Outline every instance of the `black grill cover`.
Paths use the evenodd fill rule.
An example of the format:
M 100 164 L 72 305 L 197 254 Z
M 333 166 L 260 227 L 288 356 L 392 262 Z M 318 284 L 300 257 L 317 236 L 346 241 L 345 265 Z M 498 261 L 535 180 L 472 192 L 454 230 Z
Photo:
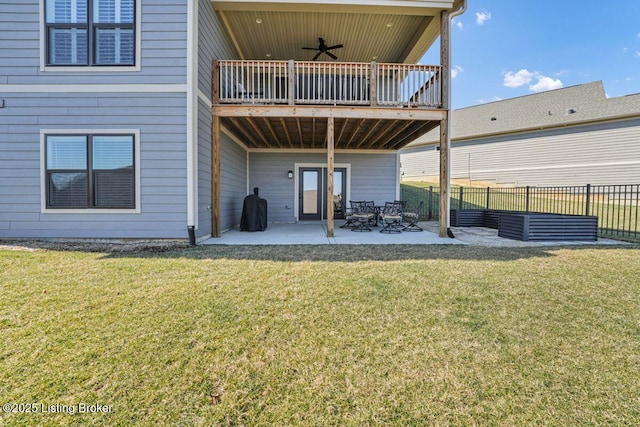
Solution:
M 267 227 L 267 201 L 257 195 L 257 193 L 254 189 L 254 194 L 247 196 L 244 200 L 242 213 L 241 217 L 240 228 L 241 231 L 264 231 Z

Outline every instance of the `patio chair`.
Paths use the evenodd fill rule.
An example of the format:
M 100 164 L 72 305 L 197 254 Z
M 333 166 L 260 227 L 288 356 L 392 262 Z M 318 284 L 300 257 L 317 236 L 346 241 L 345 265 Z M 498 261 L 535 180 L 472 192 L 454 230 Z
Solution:
M 401 204 L 394 202 L 386 202 L 382 212 L 380 216 L 382 222 L 383 228 L 379 231 L 382 233 L 392 234 L 393 233 L 401 233 L 402 223 Z
M 344 213 L 344 217 L 346 221 L 340 228 L 348 228 L 353 229 L 356 225 L 354 221 L 353 215 L 359 211 L 359 207 L 361 202 L 357 201 L 350 201 L 350 208 L 346 208 L 344 201 L 341 201 L 342 209 Z
M 379 214 L 378 209 L 375 205 L 375 201 L 364 201 L 363 204 L 363 209 L 365 209 L 367 213 L 372 213 L 373 215 L 369 220 L 369 226 L 373 227 L 377 227 L 378 223 L 378 218 Z
M 359 202 L 357 212 L 353 213 L 352 217 L 354 226 L 350 231 L 359 231 L 357 232 L 371 231 L 372 222 L 375 217 L 375 208 L 372 202 Z
M 405 210 L 402 214 L 403 219 L 408 223 L 403 227 L 402 231 L 420 232 L 424 230 L 421 227 L 417 225 L 418 220 L 419 222 L 420 213 L 422 210 L 424 205 L 424 201 L 420 201 L 418 205 L 415 210 Z

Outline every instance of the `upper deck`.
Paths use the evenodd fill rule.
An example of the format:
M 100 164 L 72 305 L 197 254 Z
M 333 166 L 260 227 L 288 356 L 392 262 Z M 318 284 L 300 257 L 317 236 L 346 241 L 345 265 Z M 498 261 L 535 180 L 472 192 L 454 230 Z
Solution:
M 389 107 L 405 107 L 435 109 L 442 108 L 441 66 L 429 65 L 326 62 L 301 61 L 217 61 L 214 67 L 214 104 L 258 104 L 315 105 Z

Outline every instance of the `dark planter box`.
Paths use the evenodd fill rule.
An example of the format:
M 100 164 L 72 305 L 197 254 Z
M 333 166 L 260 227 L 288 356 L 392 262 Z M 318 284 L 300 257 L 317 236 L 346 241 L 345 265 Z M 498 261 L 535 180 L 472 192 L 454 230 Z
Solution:
M 597 216 L 566 215 L 539 213 L 506 213 L 500 215 L 500 220 L 498 230 L 498 236 L 517 240 L 528 241 L 597 241 Z
M 485 227 L 485 214 L 486 210 L 482 209 L 476 209 L 472 210 L 450 210 L 450 220 L 451 226 L 458 227 Z

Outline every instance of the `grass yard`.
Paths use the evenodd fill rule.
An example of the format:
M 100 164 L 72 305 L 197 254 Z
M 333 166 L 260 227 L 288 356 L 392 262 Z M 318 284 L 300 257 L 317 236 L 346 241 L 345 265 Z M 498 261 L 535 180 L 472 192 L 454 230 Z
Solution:
M 640 424 L 640 247 L 494 248 L 434 246 L 328 246 L 280 247 L 202 247 L 157 253 L 99 253 L 44 250 L 0 250 L 0 403 L 28 404 L 2 409 L 49 411 L 45 413 L 0 413 L 0 426 L 42 425 L 363 426 L 483 425 L 500 426 L 616 426 Z M 108 406 L 109 413 L 78 413 L 79 404 Z M 64 408 L 76 409 L 75 415 L 64 412 Z

